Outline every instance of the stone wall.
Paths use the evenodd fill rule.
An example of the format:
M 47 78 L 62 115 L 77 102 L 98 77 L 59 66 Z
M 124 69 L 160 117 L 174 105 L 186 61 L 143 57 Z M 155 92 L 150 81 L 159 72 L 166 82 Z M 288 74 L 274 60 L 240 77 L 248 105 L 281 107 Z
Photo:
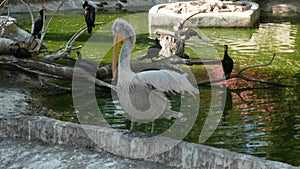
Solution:
M 157 4 L 173 2 L 175 2 L 180 1 L 178 0 L 142 0 L 144 1 L 138 0 L 127 0 L 127 3 L 122 2 L 118 0 L 92 0 L 94 1 L 89 1 L 91 5 L 95 7 L 96 9 L 105 8 L 125 8 L 130 7 L 128 8 L 139 7 L 149 7 L 149 8 Z M 38 12 L 42 7 L 43 5 L 47 10 L 48 11 L 55 11 L 59 5 L 61 1 L 47 0 L 40 0 L 42 1 L 34 0 L 24 0 L 26 3 L 27 1 L 30 8 L 33 12 Z M 60 10 L 67 10 L 82 9 L 83 0 L 68 0 L 63 4 Z M 9 2 L 10 13 L 17 13 L 28 12 L 28 11 L 24 6 L 24 5 L 17 0 L 14 0 Z M 101 7 L 100 7 L 101 2 L 105 2 L 108 4 Z M 187 1 L 189 0 L 179 0 L 181 1 Z
M 300 5 L 299 0 L 275 0 L 277 1 L 271 0 L 264 0 L 264 1 L 260 3 L 262 8 L 262 11 L 271 12 L 275 14 L 290 13 L 300 13 Z
M 144 147 L 150 143 L 148 141 L 140 142 L 137 145 L 134 138 L 122 139 L 120 138 L 125 136 L 120 131 L 93 126 L 85 126 L 77 124 L 50 119 L 46 117 L 29 116 L 21 115 L 0 115 L 0 137 L 19 138 L 27 140 L 38 140 L 50 144 L 56 144 L 79 147 L 85 147 L 97 149 L 103 147 L 110 147 L 126 154 L 135 153 L 138 146 Z M 223 149 L 219 149 L 203 145 L 184 142 L 181 142 L 172 149 L 162 154 L 150 157 L 145 157 L 144 160 L 158 162 L 170 166 L 185 168 L 199 168 L 203 169 L 208 168 L 220 169 L 227 168 L 239 169 L 243 168 L 247 169 L 251 168 L 278 169 L 294 169 L 298 168 L 283 163 L 266 160 L 248 155 L 236 153 Z M 98 145 L 88 137 L 83 127 L 88 129 L 88 131 L 96 133 L 97 141 Z M 155 145 L 158 149 L 167 144 L 173 140 L 161 138 L 162 143 Z M 129 142 L 129 144 L 134 146 L 124 146 L 124 142 Z

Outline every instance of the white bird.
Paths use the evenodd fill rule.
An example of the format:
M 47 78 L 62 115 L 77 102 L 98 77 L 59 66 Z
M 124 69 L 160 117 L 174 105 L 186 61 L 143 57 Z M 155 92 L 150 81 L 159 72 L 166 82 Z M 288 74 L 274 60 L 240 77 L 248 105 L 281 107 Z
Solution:
M 154 129 L 153 125 L 156 118 L 169 118 L 173 117 L 177 118 L 181 116 L 182 113 L 171 110 L 171 105 L 164 93 L 165 92 L 187 93 L 194 96 L 199 94 L 199 90 L 191 84 L 187 77 L 187 74 L 182 74 L 168 70 L 152 70 L 135 73 L 131 70 L 130 63 L 130 55 L 136 40 L 136 35 L 132 26 L 124 20 L 120 19 L 116 19 L 113 24 L 112 29 L 114 40 L 114 49 L 112 63 L 113 78 L 115 79 L 117 63 L 118 62 L 118 77 L 116 86 L 119 102 L 122 108 L 131 121 L 131 126 L 130 130 L 134 132 L 134 122 L 152 122 L 152 128 L 151 132 L 152 134 Z M 118 60 L 118 58 L 118 51 L 119 45 L 124 40 Z

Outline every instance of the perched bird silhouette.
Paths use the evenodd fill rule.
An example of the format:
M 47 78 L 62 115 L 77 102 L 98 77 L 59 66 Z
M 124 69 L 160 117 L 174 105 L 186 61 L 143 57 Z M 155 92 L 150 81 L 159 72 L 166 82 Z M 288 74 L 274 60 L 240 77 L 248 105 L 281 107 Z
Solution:
M 97 78 L 97 72 L 98 66 L 95 62 L 88 60 L 86 60 L 82 58 L 82 54 L 78 51 L 76 51 L 76 53 L 78 57 L 77 62 L 76 60 L 76 65 L 84 70 L 89 74 L 94 77 L 95 73 Z
M 228 79 L 230 78 L 231 71 L 232 73 L 234 63 L 232 59 L 228 54 L 228 45 L 224 45 L 224 57 L 222 61 L 222 63 L 224 74 L 227 80 Z
M 31 54 L 26 48 L 22 47 L 21 47 L 19 43 L 15 43 L 14 45 L 13 43 L 13 52 L 14 50 L 13 56 L 19 58 L 31 58 Z
M 88 5 L 88 1 L 84 1 L 83 7 L 84 9 L 84 15 L 86 24 L 88 29 L 88 30 L 89 35 L 92 31 L 92 28 L 95 27 L 95 8 L 89 4 Z
M 101 2 L 97 4 L 96 5 L 101 8 L 105 6 L 105 5 L 109 5 L 108 4 L 107 2 Z
M 42 30 L 44 22 L 44 17 L 43 19 L 44 13 L 44 9 L 41 9 L 39 12 L 40 16 L 39 17 L 35 22 L 34 25 L 34 29 L 32 35 L 35 37 L 40 37 L 40 31 Z M 46 19 L 46 16 L 45 17 Z
M 157 58 L 159 57 L 159 53 L 162 48 L 162 46 L 161 46 L 159 41 L 158 38 L 155 38 L 155 44 L 149 47 L 147 51 L 147 54 L 143 56 L 138 58 L 138 60 L 150 59 L 153 61 L 154 56 L 155 57 Z

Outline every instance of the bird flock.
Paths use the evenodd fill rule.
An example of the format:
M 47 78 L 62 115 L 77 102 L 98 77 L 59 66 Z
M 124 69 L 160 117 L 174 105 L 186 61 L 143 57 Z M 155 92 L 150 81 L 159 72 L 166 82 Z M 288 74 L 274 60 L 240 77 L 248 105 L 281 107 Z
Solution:
M 181 112 L 172 111 L 170 102 L 165 94 L 167 92 L 183 94 L 188 94 L 194 96 L 198 95 L 199 91 L 188 79 L 188 75 L 184 73 L 180 73 L 169 70 L 149 70 L 136 73 L 131 70 L 130 65 L 130 56 L 132 48 L 135 44 L 136 38 L 135 32 L 132 26 L 126 21 L 122 19 L 116 19 L 113 24 L 112 29 L 114 40 L 114 49 L 112 63 L 113 79 L 116 80 L 115 74 L 117 74 L 117 80 L 116 87 L 120 105 L 132 123 L 130 129 L 131 133 L 135 131 L 135 122 L 152 122 L 151 134 L 154 132 L 154 120 L 160 118 L 181 118 Z M 90 35 L 95 25 L 95 19 L 96 15 L 95 8 L 86 1 L 83 4 L 85 23 L 86 21 L 87 31 Z M 233 68 L 233 59 L 228 54 L 228 46 L 224 44 L 224 58 L 221 60 L 225 79 L 229 79 Z M 97 71 L 97 65 L 93 62 L 82 59 L 80 52 L 77 52 L 77 65 L 91 75 Z M 146 55 L 139 58 L 137 60 L 149 59 L 153 60 L 154 57 L 158 57 L 162 47 L 158 38 L 155 38 L 153 46 L 149 47 Z M 39 10 L 40 17 L 35 21 L 32 36 L 35 38 L 40 38 L 40 33 L 42 30 L 44 22 L 45 22 L 44 9 Z M 20 58 L 31 58 L 30 54 L 27 49 L 23 48 L 19 45 L 15 44 L 16 51 L 13 56 Z M 120 53 L 118 51 L 121 41 L 123 44 Z

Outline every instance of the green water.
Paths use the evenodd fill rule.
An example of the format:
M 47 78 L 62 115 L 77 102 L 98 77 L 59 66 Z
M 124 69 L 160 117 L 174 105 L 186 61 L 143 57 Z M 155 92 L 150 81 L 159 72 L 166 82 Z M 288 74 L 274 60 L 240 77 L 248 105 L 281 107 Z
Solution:
M 233 59 L 235 63 L 234 71 L 237 71 L 245 66 L 266 63 L 270 60 L 271 56 L 276 52 L 276 57 L 271 66 L 251 69 L 244 72 L 244 75 L 252 78 L 263 79 L 279 83 L 292 85 L 298 87 L 290 88 L 284 88 L 273 86 L 269 86 L 257 83 L 244 81 L 240 79 L 232 79 L 227 82 L 227 92 L 225 109 L 218 127 L 214 133 L 204 144 L 216 147 L 224 148 L 229 150 L 253 155 L 269 159 L 288 163 L 296 166 L 300 166 L 300 89 L 300 25 L 294 17 L 274 17 L 269 14 L 264 14 L 258 28 L 254 29 L 227 29 L 213 28 L 199 29 L 199 32 L 206 36 L 214 46 L 221 58 L 223 54 L 223 45 L 228 43 L 229 49 L 229 54 Z M 53 25 L 49 28 L 49 32 L 46 36 L 45 42 L 50 49 L 56 49 L 65 43 L 79 27 L 84 26 L 84 21 L 81 14 L 76 12 L 60 14 L 55 18 Z M 58 119 L 77 122 L 72 103 L 72 98 L 71 94 L 63 92 L 63 93 L 52 93 L 42 94 L 40 99 L 45 104 L 48 109 L 48 116 Z M 111 97 L 110 91 L 103 89 L 97 89 L 96 93 L 98 105 L 108 123 L 114 128 L 128 129 L 131 123 L 125 118 L 121 109 L 115 106 L 114 102 Z M 210 107 L 211 97 L 211 88 L 207 86 L 200 86 L 200 110 L 195 125 L 184 140 L 191 142 L 198 142 L 198 138 Z M 118 17 L 121 17 L 129 13 L 111 13 L 102 11 L 98 11 L 97 20 L 102 21 L 109 22 Z M 155 132 L 157 134 L 162 132 L 172 124 L 175 120 L 157 120 Z M 198 80 L 206 77 L 201 66 L 192 66 L 191 68 Z M 145 36 L 141 36 L 142 40 L 137 40 L 137 47 L 143 48 L 151 45 L 152 42 Z M 151 124 L 138 124 L 136 129 L 146 132 L 150 132 Z M 85 33 L 79 40 L 76 45 L 82 45 L 91 36 Z M 30 20 L 23 20 L 18 23 L 26 28 L 30 28 Z M 172 104 L 176 108 L 176 98 L 174 96 Z

